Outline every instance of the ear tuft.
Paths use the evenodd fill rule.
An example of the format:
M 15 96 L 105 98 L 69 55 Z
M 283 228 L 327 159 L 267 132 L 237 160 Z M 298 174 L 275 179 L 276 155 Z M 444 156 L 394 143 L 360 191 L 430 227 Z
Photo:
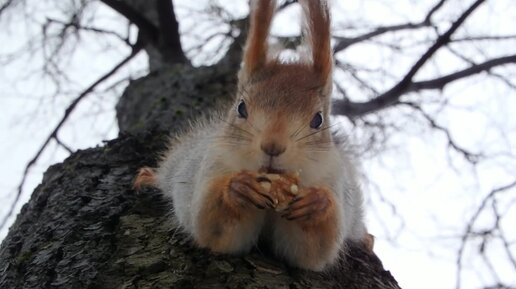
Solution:
M 310 46 L 314 72 L 321 77 L 321 81 L 326 85 L 331 87 L 333 62 L 333 53 L 331 47 L 330 18 L 329 10 L 327 2 L 324 0 L 300 0 L 300 4 L 302 5 L 307 24 L 307 29 L 305 37 L 306 41 Z
M 253 0 L 252 3 L 250 21 L 250 28 L 244 51 L 243 66 L 240 73 L 241 77 L 247 78 L 265 65 L 267 61 L 268 48 L 267 39 L 276 5 L 276 0 Z

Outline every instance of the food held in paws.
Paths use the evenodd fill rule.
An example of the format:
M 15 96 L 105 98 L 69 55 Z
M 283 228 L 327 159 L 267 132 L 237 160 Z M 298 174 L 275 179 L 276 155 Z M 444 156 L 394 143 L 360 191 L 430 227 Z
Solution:
M 257 177 L 257 180 L 264 189 L 272 196 L 274 209 L 277 211 L 282 211 L 286 209 L 291 200 L 299 194 L 298 180 L 298 173 L 288 173 L 284 174 L 262 174 Z

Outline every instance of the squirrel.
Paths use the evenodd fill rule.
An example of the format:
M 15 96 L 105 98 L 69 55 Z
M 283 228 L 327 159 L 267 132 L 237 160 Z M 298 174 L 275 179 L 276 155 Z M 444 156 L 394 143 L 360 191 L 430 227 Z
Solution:
M 315 271 L 322 271 L 334 264 L 348 242 L 361 242 L 372 251 L 373 237 L 366 232 L 363 214 L 363 194 L 360 188 L 355 167 L 346 148 L 335 140 L 330 128 L 330 115 L 333 59 L 331 45 L 329 8 L 325 0 L 300 0 L 306 18 L 307 30 L 305 38 L 311 54 L 306 61 L 286 62 L 269 56 L 267 39 L 276 5 L 275 0 L 256 0 L 251 10 L 249 33 L 244 50 L 242 67 L 239 72 L 236 99 L 224 117 L 201 121 L 171 144 L 157 168 L 141 168 L 134 186 L 154 185 L 172 200 L 174 213 L 180 225 L 193 239 L 198 246 L 220 253 L 237 254 L 248 252 L 260 240 L 265 239 L 270 245 L 274 254 L 292 266 Z

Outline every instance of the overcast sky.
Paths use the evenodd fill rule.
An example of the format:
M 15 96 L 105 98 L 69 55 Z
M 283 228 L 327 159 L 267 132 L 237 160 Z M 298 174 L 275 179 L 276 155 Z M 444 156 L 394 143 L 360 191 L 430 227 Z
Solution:
M 395 134 L 388 142 L 380 155 L 362 159 L 362 170 L 370 182 L 364 181 L 364 188 L 369 197 L 367 217 L 370 232 L 377 237 L 375 251 L 403 288 L 455 288 L 457 273 L 456 264 L 459 236 L 481 200 L 490 190 L 513 181 L 516 164 L 514 157 L 498 157 L 475 168 L 471 166 L 459 155 L 448 149 L 445 136 L 418 123 L 401 118 L 402 133 Z M 67 70 L 71 77 L 70 86 L 58 97 L 48 97 L 52 92 L 52 85 L 34 74 L 42 60 L 25 57 L 0 69 L 0 106 L 5 109 L 0 115 L 0 182 L 0 219 L 12 201 L 26 164 L 34 155 L 62 115 L 64 109 L 79 91 L 94 81 L 130 52 L 122 44 L 106 50 L 107 43 L 92 42 L 78 48 L 77 55 L 68 61 Z M 491 153 L 511 152 L 516 142 L 516 91 L 499 81 L 485 81 L 485 75 L 454 83 L 441 92 L 423 93 L 424 97 L 453 96 L 448 107 L 439 113 L 438 122 L 449 128 L 454 138 L 463 146 L 473 151 L 485 150 Z M 113 108 L 124 87 L 108 93 L 100 91 L 81 104 L 59 136 L 66 144 L 75 149 L 82 149 L 101 144 L 102 140 L 114 138 L 118 134 Z M 343 17 L 382 24 L 390 24 L 420 20 L 435 1 L 346 1 L 346 6 L 335 2 L 333 8 L 334 18 Z M 513 0 L 496 0 L 485 4 L 467 21 L 468 29 L 496 34 L 515 35 L 516 6 Z M 388 63 L 388 54 L 369 45 L 357 45 L 344 53 L 343 58 L 355 64 L 373 67 L 377 65 L 391 65 L 394 73 L 404 73 L 404 63 Z M 480 288 L 482 284 L 492 282 L 492 275 L 476 253 L 478 246 L 467 247 L 464 271 L 462 276 L 463 288 Z M 29 199 L 30 194 L 41 180 L 42 174 L 50 164 L 62 161 L 69 153 L 53 143 L 31 171 L 18 208 Z M 29 22 L 11 24 L 0 36 L 0 55 L 16 50 L 27 40 L 24 35 L 38 32 Z M 501 280 L 516 286 L 516 273 L 500 246 L 489 252 Z M 293 8 L 282 13 L 273 26 L 273 34 L 289 35 L 298 31 L 299 9 Z M 499 200 L 507 214 L 502 224 L 510 241 L 516 244 L 516 230 L 507 223 L 516 221 L 515 194 L 513 189 Z M 423 78 L 456 69 L 458 61 L 446 53 L 438 53 L 434 62 L 417 77 Z M 489 56 L 515 54 L 515 41 L 500 45 L 488 45 L 472 47 L 472 53 L 480 51 Z M 125 33 L 125 28 L 116 15 L 106 8 L 100 8 L 97 14 L 99 25 Z M 182 30 L 194 29 L 193 17 L 188 17 L 190 1 L 175 1 Z M 437 16 L 447 19 L 465 9 L 472 1 L 451 1 L 450 5 Z M 121 75 L 140 74 L 146 70 L 146 56 L 142 53 Z M 352 131 L 346 119 L 338 118 L 338 122 L 353 136 L 356 144 L 361 145 L 360 131 Z M 230 9 L 236 15 L 243 15 L 247 11 L 245 6 Z M 510 76 L 514 82 L 516 69 L 496 70 Z M 494 220 L 487 215 L 482 217 L 479 224 L 487 226 Z M 194 37 L 184 36 L 185 47 L 193 46 Z M 196 64 L 208 63 L 202 56 L 194 58 Z M 0 239 L 6 235 L 5 229 L 0 232 Z M 5 18 L 0 24 L 6 26 Z M 406 64 L 413 63 L 407 58 Z

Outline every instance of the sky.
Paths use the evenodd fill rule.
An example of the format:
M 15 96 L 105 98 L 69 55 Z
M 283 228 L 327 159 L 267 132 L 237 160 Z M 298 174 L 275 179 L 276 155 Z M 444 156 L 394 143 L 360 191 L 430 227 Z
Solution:
M 368 197 L 367 206 L 368 230 L 376 236 L 375 251 L 403 288 L 457 288 L 457 251 L 460 247 L 460 234 L 482 200 L 492 189 L 514 181 L 516 159 L 512 156 L 516 141 L 516 120 L 513 116 L 516 106 L 516 91 L 499 80 L 488 81 L 484 75 L 455 83 L 438 92 L 426 92 L 414 97 L 424 97 L 430 100 L 447 97 L 450 101 L 444 109 L 437 102 L 425 106 L 428 112 L 434 112 L 438 123 L 449 128 L 454 140 L 462 146 L 471 150 L 488 152 L 491 158 L 475 167 L 468 164 L 462 156 L 449 149 L 444 133 L 430 129 L 423 119 L 407 110 L 387 112 L 383 116 L 403 130 L 391 133 L 380 154 L 366 155 L 360 160 L 362 172 L 365 176 L 363 187 Z M 25 55 L 0 69 L 0 107 L 7 108 L 0 116 L 0 173 L 3 177 L 0 182 L 0 218 L 4 215 L 13 198 L 25 167 L 63 114 L 63 110 L 78 93 L 130 52 L 114 40 L 88 42 L 90 36 L 85 35 L 83 45 L 77 48 L 75 56 L 65 61 L 70 80 L 59 96 L 53 96 L 53 87 L 49 81 L 34 73 L 42 63 L 38 55 Z M 59 135 L 61 140 L 74 149 L 83 149 L 102 144 L 102 140 L 112 139 L 118 134 L 113 107 L 127 82 L 122 82 L 112 90 L 103 91 L 120 80 L 121 76 L 112 79 L 82 103 Z M 345 17 L 347 22 L 360 26 L 364 23 L 389 24 L 420 20 L 434 1 L 401 0 L 393 4 L 389 1 L 362 1 L 332 2 L 334 18 Z M 516 10 L 511 0 L 489 1 L 468 20 L 468 32 L 514 35 Z M 341 57 L 347 62 L 373 69 L 379 66 L 391 66 L 393 75 L 401 75 L 421 51 L 421 47 L 413 47 L 404 52 L 407 57 L 391 61 L 394 52 L 379 49 L 372 43 L 349 48 Z M 493 281 L 493 274 L 478 253 L 481 241 L 477 239 L 465 248 L 464 267 L 460 280 L 463 288 L 479 288 Z M 8 24 L 6 19 L 0 19 L 0 25 L 8 26 L 0 36 L 0 56 L 19 49 L 27 39 L 19 35 L 36 35 L 40 32 L 33 25 L 44 20 L 43 16 L 33 15 L 34 20 Z M 29 174 L 18 209 L 30 198 L 30 194 L 39 183 L 46 168 L 68 156 L 68 152 L 53 142 Z M 207 28 L 193 20 L 191 1 L 175 1 L 186 49 L 195 46 L 196 34 L 205 32 Z M 516 271 L 495 239 L 487 252 L 500 280 L 516 286 Z M 516 231 L 510 225 L 516 218 L 514 207 L 516 191 L 512 190 L 500 196 L 498 203 L 505 216 L 501 225 L 512 244 L 512 252 L 516 254 Z M 416 77 L 421 79 L 456 70 L 464 65 L 449 52 L 442 52 Z M 289 35 L 298 32 L 299 9 L 293 8 L 283 12 L 273 24 L 272 35 Z M 515 54 L 515 41 L 500 45 L 474 44 L 468 52 L 475 57 Z M 125 33 L 119 17 L 108 9 L 99 7 L 95 24 Z M 336 118 L 358 147 L 363 143 L 366 132 L 353 127 L 346 118 Z M 120 75 L 144 75 L 146 70 L 146 55 L 140 54 Z M 464 10 L 471 1 L 452 1 L 437 17 L 448 19 Z M 218 43 L 214 41 L 207 44 L 204 52 L 193 57 L 194 65 L 209 64 L 214 57 L 209 53 Z M 489 214 L 481 214 L 475 228 L 488 228 L 494 220 Z M 392 80 L 372 78 L 370 82 L 383 89 L 389 87 Z M 228 6 L 229 11 L 236 16 L 247 13 L 247 7 Z M 362 97 L 358 88 L 350 85 L 349 91 L 358 101 Z M 495 71 L 516 78 L 514 68 Z M 56 17 L 60 17 L 59 11 L 49 11 Z M 429 35 L 414 35 L 423 40 Z M 5 229 L 0 232 L 0 239 L 7 233 Z M 339 34 L 346 30 L 334 27 Z M 224 31 L 224 25 L 213 28 Z

